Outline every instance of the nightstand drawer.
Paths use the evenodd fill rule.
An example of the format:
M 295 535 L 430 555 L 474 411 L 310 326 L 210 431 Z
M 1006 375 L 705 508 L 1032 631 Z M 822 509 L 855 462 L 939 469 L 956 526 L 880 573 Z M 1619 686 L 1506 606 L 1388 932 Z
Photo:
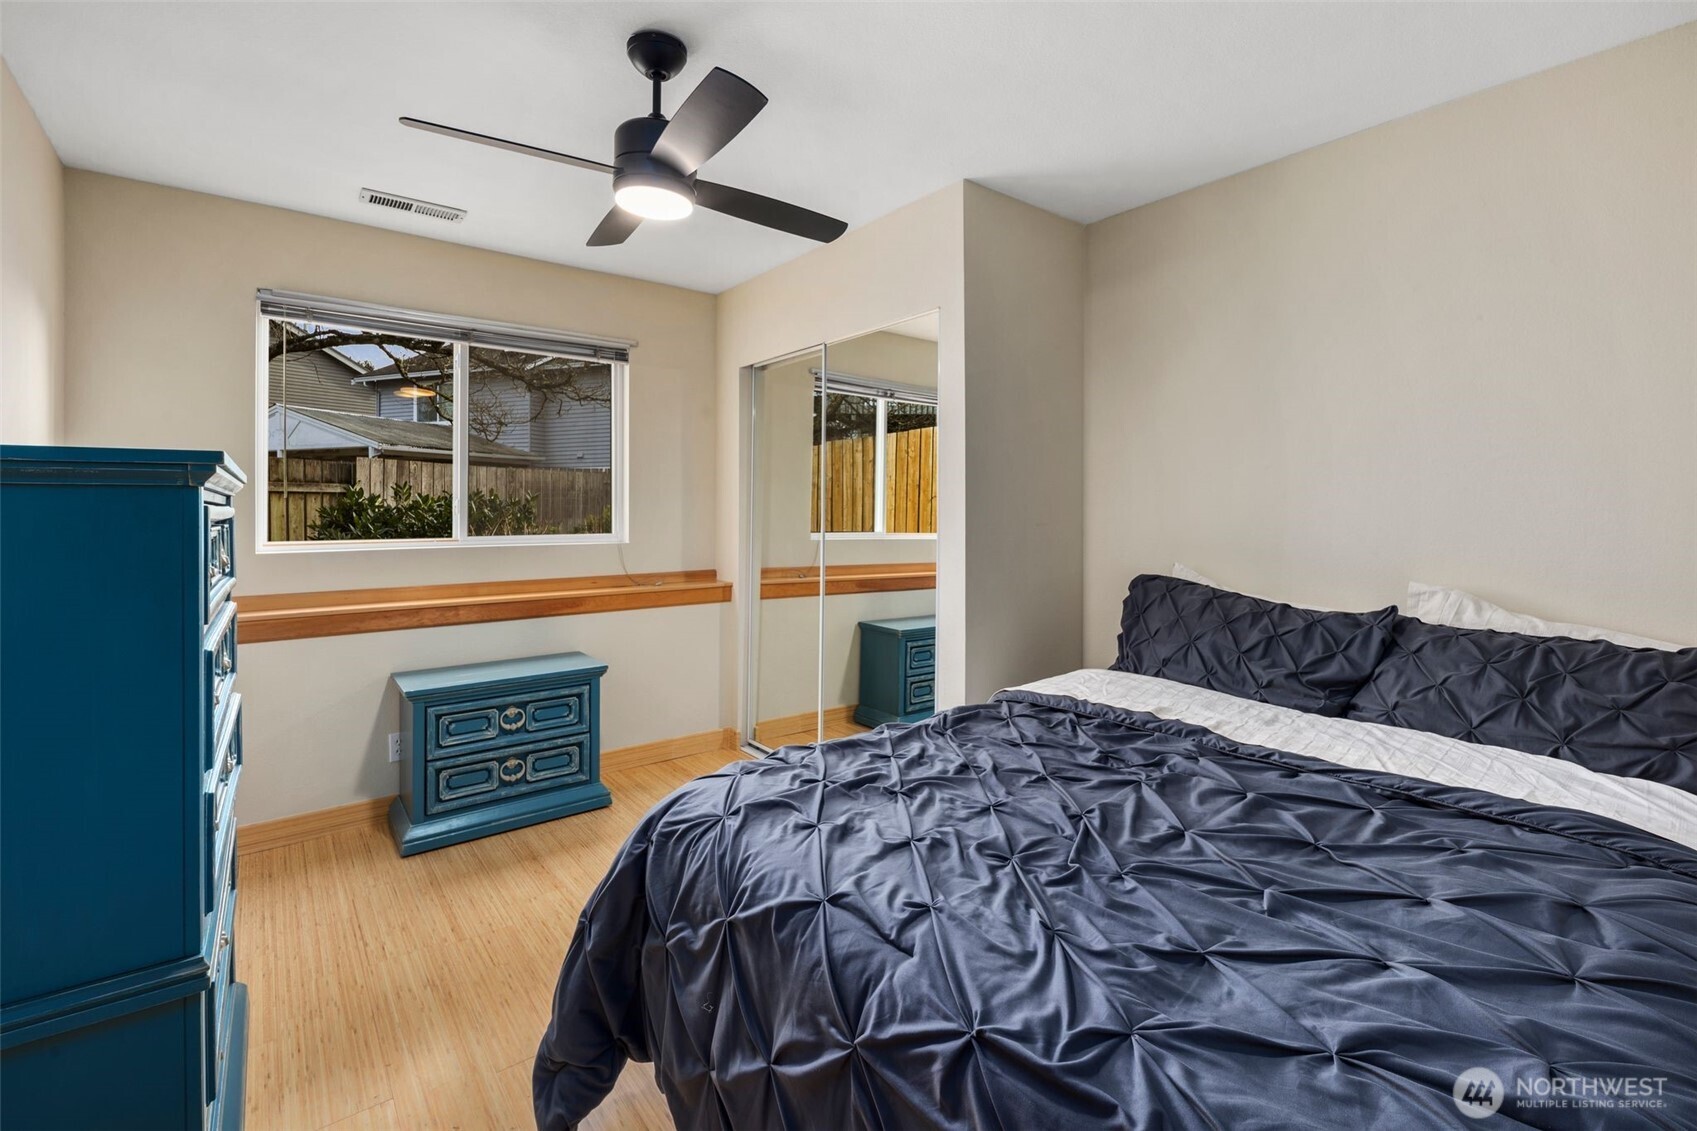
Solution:
M 905 690 L 903 713 L 929 709 L 934 706 L 934 690 L 933 677 L 928 675 L 908 679 Z
M 934 637 L 904 640 L 905 662 L 905 673 L 910 676 L 933 673 L 935 669 L 935 646 Z
M 588 732 L 588 685 L 576 685 L 568 687 L 548 689 L 519 696 L 473 703 L 432 706 L 426 710 L 427 758 L 452 757 L 488 748 L 533 742 L 540 737 Z
M 588 743 L 586 738 L 545 743 L 525 748 L 509 748 L 433 762 L 427 768 L 428 782 L 425 809 L 429 815 L 497 802 L 542 789 L 551 789 L 588 780 Z

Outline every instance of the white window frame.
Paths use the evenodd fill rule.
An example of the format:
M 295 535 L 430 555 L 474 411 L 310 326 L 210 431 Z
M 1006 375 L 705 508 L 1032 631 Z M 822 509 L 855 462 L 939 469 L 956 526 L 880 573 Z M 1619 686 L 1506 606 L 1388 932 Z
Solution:
M 814 394 L 831 393 L 874 400 L 876 416 L 874 456 L 875 493 L 874 498 L 874 529 L 870 531 L 810 531 L 812 540 L 850 541 L 855 540 L 937 540 L 936 532 L 889 532 L 885 530 L 887 482 L 886 471 L 886 443 L 888 404 L 893 401 L 910 404 L 928 404 L 935 408 L 937 403 L 934 393 L 929 397 L 923 396 L 928 390 L 891 385 L 885 382 L 833 372 L 822 373 L 816 369 L 810 371 L 823 388 Z
M 629 543 L 629 361 L 609 360 L 611 401 L 611 530 L 604 533 L 470 536 L 469 531 L 469 413 L 456 410 L 452 420 L 452 535 L 444 539 L 273 541 L 269 538 L 270 472 L 268 323 L 277 316 L 264 313 L 261 295 L 255 302 L 255 366 L 256 414 L 255 451 L 259 453 L 261 498 L 255 527 L 256 552 L 263 554 L 352 552 L 378 550 L 617 544 Z M 431 320 L 439 325 L 500 328 L 540 336 L 613 344 L 629 350 L 636 343 L 376 306 L 368 308 L 383 315 Z M 453 404 L 469 405 L 471 343 L 453 341 Z M 326 318 L 324 324 L 362 330 L 356 311 L 344 319 Z M 510 348 L 539 355 L 575 356 L 537 347 L 515 345 Z M 422 328 L 419 337 L 436 337 Z M 364 304 L 343 303 L 338 305 L 355 308 Z M 477 348 L 509 348 L 479 344 Z

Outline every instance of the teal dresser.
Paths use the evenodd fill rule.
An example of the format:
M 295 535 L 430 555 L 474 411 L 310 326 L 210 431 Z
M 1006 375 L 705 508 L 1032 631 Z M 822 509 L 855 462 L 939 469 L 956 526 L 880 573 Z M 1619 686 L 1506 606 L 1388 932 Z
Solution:
M 231 502 L 246 478 L 223 452 L 0 446 L 0 884 L 0 1126 L 10 1129 L 200 1129 L 241 1127 L 246 1036 L 246 989 L 235 978 L 235 793 L 242 766 L 241 697 L 236 691 L 235 518 Z
M 402 696 L 402 764 L 400 794 L 389 810 L 389 827 L 403 856 L 610 805 L 612 796 L 599 779 L 599 731 L 600 679 L 607 665 L 581 653 L 568 653 L 399 673 L 392 677 Z
M 859 621 L 860 645 L 859 703 L 853 717 L 860 725 L 874 727 L 887 722 L 916 722 L 934 714 L 935 638 L 935 616 Z

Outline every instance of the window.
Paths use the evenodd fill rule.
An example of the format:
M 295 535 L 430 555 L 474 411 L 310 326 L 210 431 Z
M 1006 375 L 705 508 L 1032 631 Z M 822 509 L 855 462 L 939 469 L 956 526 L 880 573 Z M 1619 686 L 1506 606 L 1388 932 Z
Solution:
M 262 548 L 346 548 L 373 545 L 512 544 L 516 541 L 609 541 L 623 538 L 623 456 L 628 344 L 318 298 L 261 291 L 259 305 L 260 371 L 266 392 L 260 426 L 266 451 L 267 519 Z
M 936 399 L 934 390 L 891 386 L 833 373 L 825 380 L 816 373 L 813 430 L 814 455 L 813 532 L 883 535 L 934 535 L 936 531 Z

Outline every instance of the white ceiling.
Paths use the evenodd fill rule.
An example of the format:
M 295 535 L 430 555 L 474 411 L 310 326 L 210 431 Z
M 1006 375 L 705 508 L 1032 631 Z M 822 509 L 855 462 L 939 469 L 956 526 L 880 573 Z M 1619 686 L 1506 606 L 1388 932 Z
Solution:
M 693 53 L 685 73 L 668 87 L 667 111 L 715 64 L 737 72 L 767 93 L 771 105 L 703 171 L 709 178 L 795 202 L 859 225 L 950 183 L 967 178 L 1080 221 L 1091 221 L 1478 90 L 1697 18 L 1697 3 L 1174 4 L 714 3 L 47 3 L 9 0 L 0 6 L 0 48 L 66 164 L 717 293 L 812 248 L 812 243 L 704 211 L 677 225 L 648 224 L 623 247 L 589 249 L 583 243 L 610 203 L 610 185 L 600 175 L 400 128 L 403 113 L 607 161 L 616 122 L 647 112 L 647 87 L 624 57 L 624 37 L 643 26 L 679 33 Z M 364 186 L 469 208 L 460 226 L 383 211 L 357 201 Z

